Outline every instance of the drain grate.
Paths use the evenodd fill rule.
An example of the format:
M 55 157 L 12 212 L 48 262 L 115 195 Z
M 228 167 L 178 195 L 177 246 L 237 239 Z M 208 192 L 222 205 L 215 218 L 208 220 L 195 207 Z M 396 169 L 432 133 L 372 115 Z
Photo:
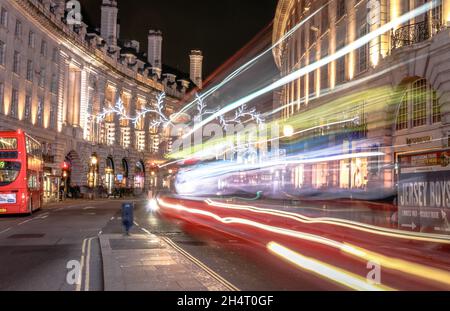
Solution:
M 163 249 L 166 247 L 159 242 L 160 241 L 155 241 L 139 239 L 110 239 L 110 245 L 112 250 L 123 250 L 156 249 Z
M 16 234 L 8 237 L 8 239 L 36 239 L 41 238 L 45 236 L 45 234 Z

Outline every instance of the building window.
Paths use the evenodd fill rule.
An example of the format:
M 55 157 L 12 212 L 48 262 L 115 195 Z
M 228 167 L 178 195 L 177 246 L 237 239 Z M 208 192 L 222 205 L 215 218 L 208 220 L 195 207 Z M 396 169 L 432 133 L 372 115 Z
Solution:
M 329 74 L 328 69 L 328 64 L 324 65 L 320 68 L 320 89 L 322 89 L 323 90 L 328 88 L 328 78 Z
M 51 87 L 51 93 L 55 94 L 57 93 L 58 85 L 58 76 L 56 74 L 52 74 Z
M 16 51 L 14 52 L 13 65 L 13 72 L 17 74 L 20 74 L 20 53 Z
M 0 13 L 0 25 L 4 27 L 4 28 L 8 28 L 8 11 L 4 8 L 2 6 Z
M 30 95 L 28 94 L 27 93 L 25 100 L 25 106 L 24 117 L 26 121 L 31 122 L 31 113 L 32 99 Z
M 346 12 L 345 1 L 346 0 L 338 0 L 337 3 L 337 20 L 338 20 L 344 16 Z
M 311 46 L 316 42 L 317 36 L 317 27 L 312 24 L 310 25 L 309 36 L 309 46 Z
M 39 77 L 39 87 L 44 88 L 45 86 L 46 74 L 46 70 L 45 68 L 41 68 L 41 69 Z
M 300 40 L 300 57 L 304 54 L 305 50 L 305 32 L 302 27 L 300 30 L 301 39 Z
M 43 116 L 44 110 L 43 112 L 44 106 L 44 100 L 42 96 L 39 96 L 38 100 L 37 113 L 37 124 L 38 126 L 42 126 L 43 124 Z
M 436 91 L 432 89 L 432 88 L 425 79 L 419 79 L 407 85 L 405 93 L 403 96 L 399 111 L 397 118 L 397 130 L 407 129 L 410 123 L 412 127 L 417 127 L 425 125 L 429 123 L 436 123 L 441 122 L 441 112 L 439 100 Z M 411 117 L 411 123 L 409 121 Z
M 369 44 L 364 45 L 358 49 L 358 73 L 361 73 L 367 70 L 368 68 Z M 359 39 L 367 34 L 367 25 L 364 25 L 364 26 L 360 28 L 359 35 Z
M 33 74 L 34 72 L 33 61 L 29 60 L 27 62 L 27 72 L 26 79 L 31 82 L 33 81 Z
M 3 113 L 4 113 L 4 83 L 2 82 L 0 82 L 0 112 Z
M 41 50 L 40 52 L 42 56 L 46 57 L 47 55 L 47 42 L 43 40 L 42 39 L 41 46 Z
M 56 102 L 52 102 L 50 109 L 50 115 L 49 126 L 51 129 L 55 129 L 56 127 L 56 114 L 57 108 Z
M 407 94 L 405 94 L 402 100 L 399 110 L 397 118 L 396 127 L 397 130 L 401 130 L 409 128 L 408 127 L 408 115 L 409 117 L 408 108 L 408 101 Z
M 322 34 L 326 32 L 328 30 L 329 26 L 329 18 L 328 5 L 327 5 L 322 9 L 321 16 L 321 30 Z
M 344 83 L 346 79 L 345 70 L 345 56 L 343 56 L 336 61 L 336 83 L 339 84 Z
M 52 59 L 53 62 L 57 63 L 58 61 L 59 52 L 58 48 L 54 47 L 56 48 L 53 48 Z
M 432 122 L 434 123 L 438 123 L 442 121 L 441 114 L 441 109 L 439 101 L 437 94 L 437 92 L 433 90 L 432 93 Z
M 30 48 L 35 48 L 35 41 L 36 43 L 35 37 L 35 33 L 32 31 L 29 32 L 29 37 L 28 44 Z
M 0 65 L 4 66 L 5 65 L 6 51 L 6 44 L 2 41 L 0 41 Z
M 309 92 L 310 98 L 314 96 L 315 92 L 315 71 L 313 71 L 309 73 Z
M 17 37 L 21 37 L 22 35 L 22 22 L 20 20 L 16 20 L 15 31 L 15 36 Z
M 440 26 L 442 23 L 442 1 L 438 1 L 440 2 L 436 5 L 434 7 L 431 11 L 432 12 L 429 12 L 431 16 L 430 17 L 431 22 L 433 26 Z
M 18 109 L 19 93 L 17 89 L 13 89 L 12 91 L 11 106 L 11 111 L 10 115 L 15 118 L 19 117 L 18 116 Z
M 420 79 L 412 84 L 411 93 L 412 101 L 413 115 L 412 126 L 415 127 L 422 126 L 426 124 L 427 118 L 427 84 L 425 79 Z

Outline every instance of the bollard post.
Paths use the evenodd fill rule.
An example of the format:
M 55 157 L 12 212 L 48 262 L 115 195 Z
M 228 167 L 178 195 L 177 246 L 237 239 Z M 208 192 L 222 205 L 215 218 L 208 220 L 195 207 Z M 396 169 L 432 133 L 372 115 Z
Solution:
M 134 222 L 134 204 L 132 203 L 123 203 L 122 206 L 122 223 L 125 229 L 125 232 L 128 237 L 130 235 L 129 232 Z

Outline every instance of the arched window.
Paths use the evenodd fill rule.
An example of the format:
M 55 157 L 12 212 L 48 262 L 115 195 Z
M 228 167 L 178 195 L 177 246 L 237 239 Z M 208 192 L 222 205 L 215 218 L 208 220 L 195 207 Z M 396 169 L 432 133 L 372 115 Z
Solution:
M 427 81 L 426 79 L 420 78 L 406 85 L 406 87 L 398 111 L 396 122 L 396 130 L 402 130 L 426 125 L 441 122 L 441 112 L 439 100 L 436 92 Z
M 408 99 L 407 94 L 405 94 L 402 99 L 399 110 L 397 118 L 397 124 L 396 129 L 399 130 L 407 129 L 408 127 L 408 115 L 409 117 L 408 108 Z
M 413 113 L 412 126 L 415 127 L 426 125 L 427 113 L 427 84 L 425 79 L 421 79 L 412 83 L 411 91 L 410 89 L 411 94 Z

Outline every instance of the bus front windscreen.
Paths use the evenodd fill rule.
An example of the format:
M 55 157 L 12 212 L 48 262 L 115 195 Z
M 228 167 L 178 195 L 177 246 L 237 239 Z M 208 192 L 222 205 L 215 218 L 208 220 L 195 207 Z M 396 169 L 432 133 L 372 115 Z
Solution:
M 4 186 L 8 185 L 12 183 L 17 179 L 20 172 L 21 166 L 20 162 L 0 161 L 0 186 Z
M 16 150 L 17 148 L 17 139 L 15 138 L 10 138 L 0 137 L 0 150 Z

